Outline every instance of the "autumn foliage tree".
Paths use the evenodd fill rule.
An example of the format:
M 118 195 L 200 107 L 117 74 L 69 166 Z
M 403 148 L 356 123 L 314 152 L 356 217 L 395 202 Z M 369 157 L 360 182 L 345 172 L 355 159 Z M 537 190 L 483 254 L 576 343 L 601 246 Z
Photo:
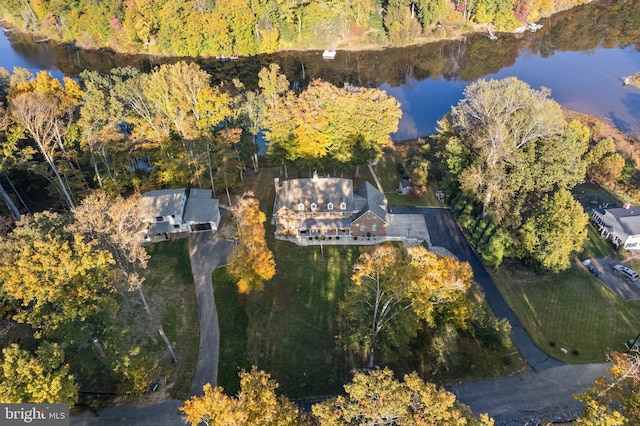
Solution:
M 17 344 L 12 344 L 2 349 L 2 363 L 0 367 L 0 403 L 67 403 L 74 404 L 78 399 L 78 389 L 73 377 L 69 372 L 69 365 L 64 363 L 64 352 L 58 344 L 43 342 L 36 350 L 34 355 L 20 348 Z
M 0 283 L 4 292 L 19 303 L 23 307 L 14 314 L 14 320 L 28 323 L 37 330 L 46 334 L 65 324 L 84 321 L 114 304 L 111 284 L 113 259 L 110 253 L 97 247 L 94 242 L 86 242 L 80 237 L 66 231 L 62 227 L 64 221 L 59 215 L 46 212 L 23 218 L 15 229 L 0 241 L 4 255 L 0 260 Z
M 253 366 L 251 372 L 240 372 L 240 390 L 237 396 L 231 397 L 224 394 L 224 389 L 220 387 L 213 388 L 210 384 L 206 384 L 203 389 L 205 395 L 192 397 L 179 409 L 187 415 L 187 422 L 194 426 L 204 423 L 211 426 L 262 425 L 294 426 L 304 424 L 297 407 L 284 396 L 278 396 L 275 392 L 279 385 L 271 378 L 269 374 Z
M 640 401 L 638 397 L 640 389 L 640 360 L 638 351 L 634 350 L 628 353 L 611 352 L 608 357 L 613 364 L 610 369 L 610 378 L 601 377 L 597 379 L 592 387 L 576 397 L 585 407 L 583 412 L 576 421 L 578 426 L 625 425 L 640 424 Z
M 248 293 L 253 290 L 261 289 L 265 281 L 269 280 L 275 275 L 276 269 L 275 261 L 272 253 L 266 245 L 264 224 L 267 216 L 260 210 L 258 201 L 251 192 L 246 192 L 239 200 L 237 205 L 231 209 L 236 221 L 238 234 L 238 243 L 234 250 L 228 267 L 230 272 L 236 279 L 240 293 Z
M 431 383 L 424 382 L 415 372 L 405 375 L 402 382 L 395 379 L 391 370 L 374 370 L 367 373 L 357 372 L 350 383 L 344 385 L 346 395 L 315 404 L 312 408 L 313 413 L 320 425 L 334 426 L 359 424 L 376 425 L 382 424 L 414 426 L 445 425 L 479 425 L 490 426 L 495 423 L 485 413 L 478 418 L 474 417 L 470 409 L 457 401 L 454 394 Z
M 547 89 L 535 90 L 517 78 L 510 77 L 502 80 L 478 81 L 467 87 L 464 98 L 440 121 L 438 140 L 443 143 L 449 173 L 446 180 L 452 199 L 452 210 L 458 217 L 463 228 L 470 236 L 470 240 L 486 262 L 495 267 L 506 257 L 533 259 L 545 269 L 557 271 L 557 265 L 568 265 L 568 257 L 573 250 L 579 250 L 583 241 L 579 239 L 565 251 L 554 253 L 563 255 L 557 264 L 545 266 L 533 258 L 540 255 L 540 250 L 529 250 L 524 253 L 519 242 L 523 226 L 533 226 L 541 239 L 558 240 L 554 235 L 560 235 L 565 222 L 543 219 L 538 210 L 543 200 L 553 198 L 558 191 L 569 191 L 576 185 L 584 181 L 587 163 L 583 158 L 589 139 L 589 130 L 577 121 L 566 122 L 559 104 L 549 97 L 550 93 Z M 567 202 L 546 204 L 559 217 L 572 210 Z M 550 247 L 545 242 L 541 246 Z
M 401 114 L 400 105 L 398 101 L 381 90 L 356 87 L 348 88 L 338 88 L 327 82 L 315 80 L 297 96 L 291 94 L 268 101 L 264 124 L 269 142 L 267 154 L 272 157 L 283 157 L 288 161 L 296 161 L 305 166 L 316 167 L 322 164 L 345 167 L 358 165 L 377 158 L 381 155 L 382 149 L 389 141 L 390 134 L 396 131 Z
M 340 305 L 341 310 L 339 339 L 345 349 L 351 349 L 368 357 L 368 367 L 373 368 L 375 352 L 379 351 L 389 358 L 393 358 L 398 352 L 403 353 L 417 333 L 423 321 L 431 327 L 450 323 L 461 329 L 470 315 L 470 304 L 467 294 L 472 282 L 472 273 L 469 265 L 447 257 L 442 257 L 427 251 L 422 245 L 405 250 L 389 245 L 381 245 L 372 249 L 364 250 L 354 267 L 352 283 Z

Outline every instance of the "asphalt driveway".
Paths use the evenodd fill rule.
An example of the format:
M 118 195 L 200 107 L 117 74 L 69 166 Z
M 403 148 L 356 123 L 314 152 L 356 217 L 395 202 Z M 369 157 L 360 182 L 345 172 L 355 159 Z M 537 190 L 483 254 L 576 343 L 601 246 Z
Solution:
M 192 272 L 195 286 L 199 313 L 200 333 L 200 342 L 198 359 L 190 393 L 193 396 L 202 394 L 202 388 L 207 383 L 211 383 L 214 388 L 217 384 L 217 376 L 219 356 L 219 324 L 212 284 L 212 273 L 215 268 L 224 264 L 228 255 L 235 243 L 231 241 L 218 239 L 213 232 L 202 232 L 190 234 L 190 256 Z
M 609 258 L 590 259 L 592 264 L 600 273 L 597 278 L 620 299 L 624 301 L 636 300 L 640 300 L 640 280 L 633 282 L 626 279 L 619 273 L 613 271 L 613 266 L 617 264 L 621 263 L 619 259 Z

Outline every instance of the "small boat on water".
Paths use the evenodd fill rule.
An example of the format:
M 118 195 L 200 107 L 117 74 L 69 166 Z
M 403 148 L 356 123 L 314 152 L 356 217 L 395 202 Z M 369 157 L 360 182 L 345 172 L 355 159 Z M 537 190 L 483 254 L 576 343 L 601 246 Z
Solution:
M 326 60 L 331 60 L 335 58 L 336 54 L 336 50 L 324 50 L 322 57 Z

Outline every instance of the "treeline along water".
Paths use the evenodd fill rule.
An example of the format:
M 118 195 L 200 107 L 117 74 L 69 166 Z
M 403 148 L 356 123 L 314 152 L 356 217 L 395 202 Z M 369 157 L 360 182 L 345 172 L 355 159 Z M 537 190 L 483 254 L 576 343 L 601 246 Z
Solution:
M 640 71 L 640 2 L 620 0 L 595 2 L 554 16 L 540 22 L 544 27 L 535 33 L 497 34 L 497 40 L 490 40 L 485 33 L 471 34 L 459 40 L 435 42 L 426 45 L 370 51 L 339 51 L 334 60 L 323 60 L 320 51 L 299 52 L 289 51 L 222 62 L 214 59 L 160 58 L 145 56 L 120 55 L 107 51 L 82 51 L 69 46 L 35 42 L 33 38 L 13 31 L 0 36 L 0 66 L 10 69 L 18 65 L 32 70 L 47 69 L 57 76 L 65 75 L 76 76 L 85 68 L 107 72 L 114 67 L 133 66 L 146 71 L 158 64 L 183 59 L 196 61 L 212 75 L 214 82 L 230 83 L 233 78 L 239 78 L 249 90 L 257 88 L 257 74 L 262 67 L 274 61 L 279 64 L 293 86 L 304 87 L 311 79 L 320 78 L 339 86 L 346 84 L 382 88 L 402 102 L 403 115 L 398 132 L 392 136 L 398 141 L 428 135 L 435 130 L 437 120 L 462 98 L 465 86 L 479 78 L 498 78 L 516 76 L 536 88 L 546 86 L 552 90 L 552 97 L 566 107 L 612 120 L 614 124 L 627 133 L 640 134 L 640 90 L 622 86 L 622 77 Z

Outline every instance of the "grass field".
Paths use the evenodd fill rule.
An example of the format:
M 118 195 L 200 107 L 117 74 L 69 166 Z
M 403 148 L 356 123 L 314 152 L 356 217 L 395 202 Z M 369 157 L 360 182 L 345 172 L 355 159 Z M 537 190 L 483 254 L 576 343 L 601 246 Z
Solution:
M 145 273 L 146 279 L 144 285 L 145 293 L 154 314 L 161 322 L 167 336 L 171 342 L 179 362 L 172 368 L 166 368 L 175 383 L 171 389 L 171 396 L 180 399 L 185 399 L 189 393 L 198 356 L 199 344 L 199 321 L 195 291 L 191 270 L 188 247 L 188 238 L 160 243 L 149 246 L 148 251 L 151 256 L 148 267 Z M 153 344 L 148 348 L 160 353 L 166 364 L 167 355 L 165 346 L 157 335 L 157 330 L 152 330 L 154 335 Z M 138 315 L 147 315 L 140 305 Z M 146 321 L 146 318 L 140 318 L 140 322 Z
M 220 319 L 221 337 L 221 349 L 219 373 L 219 383 L 230 393 L 237 391 L 238 382 L 237 367 L 248 369 L 254 364 L 267 371 L 278 381 L 281 390 L 290 397 L 333 394 L 339 391 L 346 377 L 341 351 L 337 349 L 335 340 L 336 330 L 337 301 L 341 299 L 351 274 L 351 268 L 359 253 L 358 247 L 310 247 L 302 248 L 287 242 L 271 241 L 270 245 L 274 253 L 278 271 L 275 277 L 265 284 L 264 290 L 252 293 L 248 296 L 239 296 L 234 283 L 222 269 L 214 273 L 214 289 Z
M 583 247 L 582 252 L 578 254 L 578 257 L 581 261 L 586 259 L 595 258 L 602 258 L 617 255 L 611 245 L 599 235 L 597 231 L 593 225 L 589 224 L 587 225 L 588 233 L 588 238 Z
M 607 203 L 610 205 L 622 205 L 623 200 L 622 200 L 615 195 L 603 188 L 594 184 L 585 183 L 575 187 L 572 191 L 576 199 L 582 203 L 583 207 L 588 208 L 596 208 Z
M 539 347 L 557 359 L 572 363 L 604 362 L 607 351 L 613 350 L 624 351 L 623 343 L 640 332 L 640 301 L 622 302 L 618 298 L 582 267 L 575 266 L 561 273 L 540 275 L 513 264 L 503 265 L 493 277 L 504 297 Z M 565 355 L 560 348 L 568 349 Z

